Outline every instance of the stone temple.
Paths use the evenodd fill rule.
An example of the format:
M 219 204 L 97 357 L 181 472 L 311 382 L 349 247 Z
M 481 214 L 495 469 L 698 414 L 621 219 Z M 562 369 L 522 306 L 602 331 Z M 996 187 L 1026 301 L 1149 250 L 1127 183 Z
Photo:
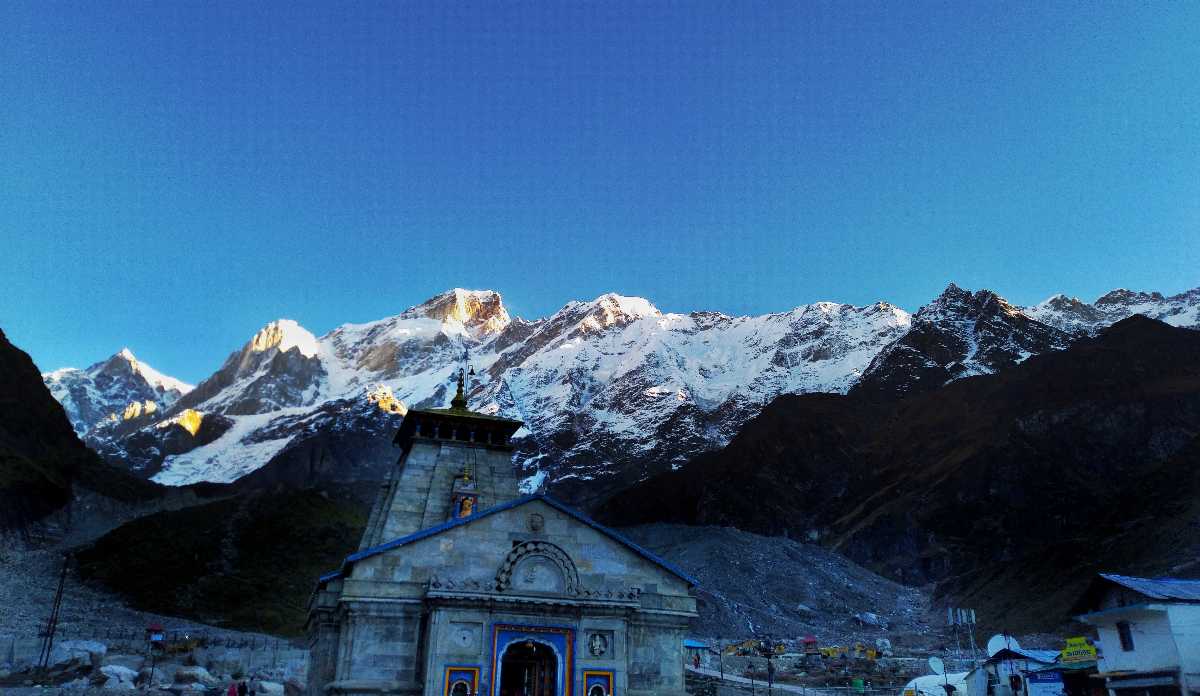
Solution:
M 310 696 L 333 694 L 404 694 L 432 696 L 589 696 L 682 695 L 684 691 L 683 639 L 696 610 L 692 578 L 639 546 L 546 495 L 521 495 L 511 460 L 510 438 L 522 423 L 469 411 L 459 377 L 459 392 L 448 409 L 409 410 L 393 442 L 401 449 L 400 459 L 379 492 L 358 551 L 347 557 L 337 571 L 322 576 L 311 601 L 308 627 L 311 649 L 308 690 Z

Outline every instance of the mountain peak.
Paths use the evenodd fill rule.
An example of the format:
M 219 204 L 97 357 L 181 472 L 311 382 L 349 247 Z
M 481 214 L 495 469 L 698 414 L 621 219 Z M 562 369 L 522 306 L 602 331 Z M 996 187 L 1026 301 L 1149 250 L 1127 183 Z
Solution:
M 431 298 L 420 304 L 405 311 L 401 316 L 406 318 L 425 317 L 447 323 L 456 323 L 484 334 L 499 333 L 512 322 L 499 293 L 492 290 L 471 290 L 460 288 L 454 288 Z
M 614 325 L 624 325 L 643 318 L 663 316 L 654 305 L 644 298 L 625 296 L 609 292 L 589 302 L 575 303 L 576 311 L 582 308 L 584 316 L 579 322 L 579 326 L 586 331 L 599 331 Z
M 1124 288 L 1119 288 L 1109 292 L 1097 299 L 1094 304 L 1098 306 L 1127 304 L 1147 302 L 1162 302 L 1165 298 L 1161 293 L 1157 292 L 1148 293 L 1128 290 Z
M 263 352 L 272 348 L 276 348 L 282 353 L 295 348 L 306 357 L 315 357 L 318 352 L 318 344 L 314 335 L 295 321 L 290 319 L 279 319 L 269 323 L 257 332 L 250 342 L 248 347 L 250 352 Z
M 656 308 L 650 301 L 640 297 L 632 296 L 625 296 L 610 292 L 600 296 L 590 303 L 595 306 L 620 312 L 627 316 L 636 318 L 661 316 L 661 311 Z
M 130 349 L 128 347 L 124 347 L 116 353 L 114 357 L 119 357 L 123 358 L 128 361 L 136 363 L 137 359 Z
M 916 314 L 919 318 L 932 320 L 947 315 L 975 316 L 994 304 L 999 311 L 1009 314 L 1017 311 L 1011 304 L 991 290 L 972 291 L 962 288 L 951 282 L 942 293 L 929 304 L 920 308 Z

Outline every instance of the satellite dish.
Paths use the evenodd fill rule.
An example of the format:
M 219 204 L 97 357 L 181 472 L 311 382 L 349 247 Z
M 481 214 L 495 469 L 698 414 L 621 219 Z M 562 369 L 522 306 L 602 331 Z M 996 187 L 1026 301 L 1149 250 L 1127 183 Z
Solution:
M 987 650 L 989 657 L 993 656 L 1002 650 L 1007 649 L 1015 650 L 1020 648 L 1018 641 L 1014 637 L 1004 634 L 996 634 L 989 639 L 987 645 Z
M 929 667 L 934 674 L 945 674 L 945 666 L 943 660 L 940 658 L 935 656 L 928 659 L 928 663 Z

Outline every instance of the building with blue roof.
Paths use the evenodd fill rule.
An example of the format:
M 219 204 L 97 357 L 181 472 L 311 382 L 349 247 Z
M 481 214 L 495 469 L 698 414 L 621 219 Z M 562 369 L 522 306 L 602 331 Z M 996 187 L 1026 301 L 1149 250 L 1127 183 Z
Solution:
M 1179 696 L 1200 695 L 1200 580 L 1168 578 L 1144 578 L 1113 574 L 1098 574 L 1071 612 L 1080 620 L 1096 627 L 1098 635 L 1098 678 L 1102 678 L 1111 696 Z
M 684 688 L 683 642 L 690 620 L 696 616 L 695 580 L 678 568 L 548 495 L 520 495 L 509 440 L 522 423 L 469 411 L 460 374 L 459 390 L 449 409 L 409 410 L 394 440 L 401 453 L 389 479 L 382 484 L 358 550 L 321 578 L 311 600 L 308 627 L 311 649 L 308 694 L 395 694 L 455 696 L 609 696 L 613 694 L 682 696 Z

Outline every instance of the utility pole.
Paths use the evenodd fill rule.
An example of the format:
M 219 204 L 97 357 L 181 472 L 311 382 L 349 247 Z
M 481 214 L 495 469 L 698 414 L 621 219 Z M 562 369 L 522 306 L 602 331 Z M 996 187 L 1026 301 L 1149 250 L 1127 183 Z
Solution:
M 51 656 L 53 643 L 59 620 L 61 606 L 70 556 L 64 555 L 59 581 L 51 612 L 44 635 L 39 658 L 39 671 L 46 671 Z
M 774 647 L 773 642 L 769 634 L 764 637 L 767 665 L 768 695 L 773 694 L 773 685 L 774 669 L 772 660 L 774 653 Z
M 971 650 L 972 667 L 978 666 L 978 660 L 976 650 L 976 644 L 975 640 L 974 629 L 976 622 L 976 617 L 974 609 L 965 610 L 968 619 L 967 624 Z
M 955 658 L 961 660 L 963 656 L 959 630 L 959 614 L 960 610 L 949 606 L 947 609 L 948 622 L 952 629 L 955 642 Z

